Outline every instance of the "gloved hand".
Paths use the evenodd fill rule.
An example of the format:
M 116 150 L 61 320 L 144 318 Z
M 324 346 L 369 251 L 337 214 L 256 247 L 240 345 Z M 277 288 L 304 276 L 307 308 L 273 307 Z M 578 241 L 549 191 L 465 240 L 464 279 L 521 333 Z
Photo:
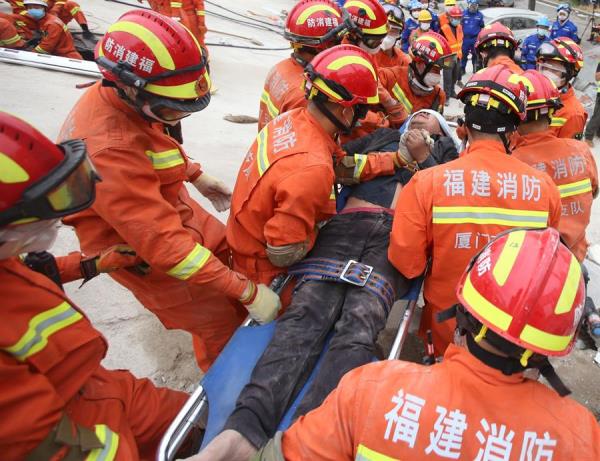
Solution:
M 261 324 L 267 323 L 275 319 L 278 312 L 281 308 L 281 302 L 279 296 L 267 286 L 263 284 L 257 285 L 250 281 L 241 299 L 240 300 L 248 311 L 251 318 Z
M 84 281 L 88 281 L 101 273 L 107 273 L 117 270 L 121 268 L 132 267 L 143 263 L 143 261 L 130 246 L 123 244 L 117 244 L 103 251 L 97 256 L 90 258 L 82 259 L 80 265 L 82 274 Z
M 209 199 L 217 211 L 220 212 L 225 211 L 230 208 L 232 193 L 231 189 L 218 179 L 203 172 L 193 183 L 197 190 L 204 196 Z

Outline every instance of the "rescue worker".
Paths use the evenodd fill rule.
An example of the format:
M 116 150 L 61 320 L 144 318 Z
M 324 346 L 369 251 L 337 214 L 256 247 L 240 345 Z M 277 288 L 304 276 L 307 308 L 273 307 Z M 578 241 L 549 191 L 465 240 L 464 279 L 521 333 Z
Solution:
M 423 9 L 429 12 L 432 18 L 431 23 L 430 30 L 434 31 L 439 33 L 440 29 L 439 28 L 439 16 L 434 12 L 435 2 L 423 1 L 421 1 Z
M 382 86 L 403 105 L 407 113 L 412 113 L 425 108 L 442 112 L 447 97 L 440 85 L 441 81 L 441 72 L 443 68 L 451 66 L 456 60 L 443 36 L 434 32 L 429 32 L 417 38 L 412 44 L 410 50 L 411 62 L 407 68 L 398 66 L 386 69 L 380 69 L 380 78 Z
M 471 60 L 473 71 L 474 73 L 477 68 L 477 56 L 475 48 L 475 44 L 478 36 L 481 30 L 485 25 L 482 13 L 478 11 L 479 5 L 479 0 L 467 0 L 467 9 L 463 14 L 461 23 L 464 36 L 462 49 L 461 72 L 461 78 L 465 73 L 469 55 L 471 55 Z M 460 79 L 458 83 L 460 87 L 462 85 Z
M 426 33 L 432 29 L 431 24 L 432 26 L 432 14 L 426 9 L 422 9 L 419 13 L 417 20 L 419 25 L 419 27 L 412 32 L 409 38 L 409 44 L 413 43 L 415 39 Z
M 506 154 L 508 150 L 508 135 L 515 130 L 525 115 L 526 89 L 522 81 L 514 78 L 512 72 L 503 65 L 486 68 L 473 75 L 457 97 L 465 104 L 465 125 L 469 141 L 468 147 L 457 160 L 417 173 L 401 192 L 396 210 L 388 257 L 396 268 L 409 279 L 423 274 L 431 257 L 424 283 L 425 304 L 419 332 L 423 339 L 427 330 L 432 330 L 433 342 L 436 356 L 442 355 L 452 341 L 454 326 L 449 322 L 438 324 L 434 322 L 436 314 L 457 302 L 454 289 L 464 267 L 479 250 L 499 233 L 512 227 L 558 227 L 561 211 L 559 192 L 549 176 Z
M 93 38 L 93 34 L 90 32 L 84 12 L 81 9 L 80 5 L 74 1 L 70 0 L 49 0 L 48 5 L 51 14 L 57 16 L 66 26 L 70 21 L 75 20 L 82 30 L 83 32 L 83 36 L 87 38 Z
M 389 28 L 388 34 L 381 43 L 381 47 L 378 53 L 374 55 L 374 62 L 378 68 L 387 67 L 393 67 L 398 65 L 405 66 L 410 63 L 410 57 L 402 51 L 399 41 L 404 27 L 404 14 L 401 8 L 390 3 L 386 3 L 382 6 L 387 13 Z
M 541 44 L 550 40 L 550 28 L 551 24 L 548 18 L 544 16 L 538 19 L 536 33 L 532 34 L 525 39 L 521 45 L 521 67 L 525 70 L 536 70 L 536 54 Z
M 503 65 L 509 68 L 513 72 L 520 75 L 523 71 L 519 65 L 514 60 L 514 56 L 518 43 L 511 30 L 498 21 L 484 27 L 479 34 L 475 46 L 476 51 L 478 55 L 478 63 L 482 68 L 497 65 Z
M 278 433 L 253 460 L 260 461 L 334 460 L 338 461 L 454 459 L 486 461 L 497 460 L 600 460 L 600 429 L 593 414 L 582 405 L 564 395 L 565 390 L 547 357 L 566 356 L 573 347 L 583 308 L 585 290 L 580 268 L 574 257 L 561 242 L 555 229 L 539 230 L 513 230 L 490 243 L 468 267 L 455 291 L 459 303 L 456 307 L 461 344 L 449 346 L 442 362 L 431 367 L 399 361 L 383 361 L 366 365 L 347 374 L 321 407 L 301 418 L 284 433 Z M 553 389 L 524 375 L 526 369 L 540 370 L 548 376 Z
M 21 49 L 26 47 L 26 43 L 18 32 L 14 24 L 12 16 L 8 14 L 0 13 L 0 47 L 10 48 L 15 49 Z
M 596 99 L 592 116 L 591 117 L 586 126 L 584 135 L 585 141 L 590 147 L 594 146 L 593 140 L 596 135 L 600 134 L 600 89 L 600 61 L 599 61 L 596 68 L 595 76 L 597 91 Z
M 35 34 L 37 27 L 37 21 L 27 14 L 27 10 L 23 10 L 18 14 L 9 15 L 11 20 L 20 36 L 26 41 L 28 46 L 37 44 L 41 38 L 40 34 Z
M 418 29 L 419 25 L 418 18 L 420 13 L 423 9 L 423 7 L 419 0 L 411 0 L 408 7 L 410 16 L 406 22 L 401 37 L 401 48 L 404 53 L 408 53 L 410 43 L 409 39 L 414 30 Z
M 587 113 L 578 99 L 571 83 L 583 67 L 584 60 L 582 50 L 573 40 L 566 38 L 556 38 L 540 46 L 537 53 L 537 70 L 550 79 L 559 89 L 562 107 L 556 111 L 551 121 L 551 127 L 559 137 L 582 139 L 583 133 L 587 118 Z
M 569 38 L 579 45 L 581 40 L 578 36 L 577 31 L 577 27 L 573 22 L 568 19 L 571 11 L 571 6 L 567 3 L 561 3 L 556 7 L 557 15 L 557 19 L 552 25 L 550 34 L 550 38 L 553 39 L 561 37 L 565 37 Z
M 58 18 L 48 12 L 48 5 L 46 0 L 24 0 L 27 15 L 35 21 L 35 32 L 41 35 L 39 43 L 33 49 L 33 51 L 44 54 L 48 54 L 76 59 L 82 59 L 82 57 L 75 48 L 72 37 L 66 25 Z
M 47 250 L 56 238 L 58 219 L 88 207 L 94 200 L 97 177 L 82 140 L 72 140 L 56 145 L 24 121 L 5 113 L 0 113 L 0 264 L 3 321 L 0 327 L 0 413 L 0 451 L 4 461 L 64 459 L 99 459 L 119 461 L 154 460 L 161 437 L 186 400 L 186 393 L 156 387 L 147 379 L 138 379 L 126 370 L 107 370 L 100 365 L 107 352 L 107 341 L 93 326 L 82 310 L 72 302 L 60 288 L 60 282 L 32 270 L 18 257 L 24 253 Z
M 3 0 L 7 3 L 10 4 L 11 8 L 13 14 L 19 14 L 23 11 L 25 11 L 25 8 L 22 0 Z
M 182 0 L 181 5 L 182 15 L 182 22 L 193 34 L 201 45 L 205 48 L 205 38 L 207 30 L 205 22 L 205 5 L 204 0 Z
M 451 7 L 456 6 L 457 6 L 456 0 L 444 0 L 444 5 L 443 9 L 446 13 Z M 441 18 L 441 15 L 440 16 Z
M 559 106 L 559 92 L 551 81 L 536 71 L 532 70 L 525 72 L 522 76 L 528 89 L 527 119 L 518 126 L 519 136 L 513 149 L 512 156 L 549 175 L 558 187 L 561 198 L 561 217 L 558 229 L 564 242 L 579 261 L 583 261 L 587 252 L 586 229 L 590 222 L 592 199 L 598 195 L 598 177 L 596 164 L 588 146 L 581 141 L 565 138 L 558 138 L 555 132 L 550 129 L 550 120 L 554 112 Z
M 446 105 L 450 104 L 448 99 L 456 97 L 455 88 L 456 83 L 460 77 L 460 63 L 462 56 L 463 32 L 461 22 L 463 11 L 459 6 L 453 5 L 444 14 L 440 15 L 440 31 L 448 43 L 450 49 L 456 56 L 456 62 L 451 66 L 444 68 L 443 73 L 444 91 L 446 95 Z
M 335 214 L 333 160 L 344 154 L 334 140 L 338 133 L 351 131 L 355 123 L 365 115 L 368 105 L 378 104 L 377 75 L 367 53 L 352 45 L 339 45 L 322 52 L 306 68 L 306 87 L 307 107 L 292 110 L 272 120 L 258 135 L 240 168 L 233 194 L 231 209 L 227 225 L 227 240 L 232 252 L 234 269 L 243 273 L 256 282 L 269 284 L 276 275 L 286 271 L 287 267 L 302 259 L 313 246 L 317 233 L 317 224 Z
M 156 315 L 166 328 L 186 330 L 192 334 L 198 364 L 206 370 L 247 314 L 262 323 L 273 319 L 280 306 L 278 297 L 264 285 L 257 285 L 229 268 L 224 225 L 190 198 L 183 182 L 192 183 L 220 212 L 228 208 L 231 192 L 222 182 L 202 171 L 199 165 L 188 158 L 181 145 L 181 119 L 206 107 L 210 100 L 210 79 L 202 49 L 188 30 L 177 22 L 152 11 L 133 10 L 125 14 L 111 26 L 96 48 L 96 60 L 104 79 L 91 86 L 73 108 L 62 128 L 60 139 L 84 138 L 96 167 L 103 179 L 97 188 L 97 197 L 93 206 L 63 220 L 75 228 L 83 252 L 91 254 L 117 243 L 128 243 L 146 263 L 133 271 L 120 271 L 111 275 L 113 279 L 130 290 L 142 304 Z
M 305 66 L 321 51 L 339 43 L 340 39 L 335 35 L 331 37 L 327 34 L 342 24 L 342 11 L 337 5 L 328 0 L 301 0 L 292 9 L 287 17 L 284 32 L 284 37 L 289 40 L 293 50 L 291 56 L 275 65 L 269 72 L 266 78 L 260 101 L 258 128 L 259 132 L 273 119 L 278 115 L 298 107 L 304 107 L 306 103 L 303 86 Z

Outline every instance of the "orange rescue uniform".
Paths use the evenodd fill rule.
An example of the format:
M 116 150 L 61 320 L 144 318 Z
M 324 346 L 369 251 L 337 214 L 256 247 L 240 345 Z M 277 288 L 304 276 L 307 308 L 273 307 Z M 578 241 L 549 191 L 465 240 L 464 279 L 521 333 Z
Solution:
M 26 44 L 17 30 L 14 23 L 13 16 L 8 14 L 0 13 L 0 47 L 11 48 L 23 48 Z
M 293 57 L 289 57 L 275 65 L 270 71 L 266 78 L 263 91 L 260 99 L 258 129 L 259 132 L 272 120 L 280 114 L 301 107 L 306 107 L 307 103 L 304 92 L 304 67 Z
M 584 259 L 587 252 L 587 244 L 585 233 L 590 221 L 592 202 L 598 191 L 598 177 L 596 164 L 589 148 L 584 142 L 566 138 L 558 138 L 552 129 L 541 133 L 533 133 L 520 136 L 512 152 L 512 156 L 548 174 L 554 181 L 560 192 L 562 207 L 562 213 L 558 229 L 565 243 L 580 261 Z
M 410 114 L 422 109 L 431 109 L 442 113 L 446 97 L 445 93 L 439 85 L 436 85 L 431 93 L 424 95 L 419 95 L 414 92 L 408 80 L 408 67 L 404 66 L 397 66 L 390 68 L 379 68 L 379 75 L 380 82 L 387 91 L 399 102 L 403 105 L 407 113 Z
M 427 330 L 432 330 L 436 355 L 441 355 L 453 339 L 456 321 L 436 322 L 435 315 L 457 303 L 455 292 L 458 281 L 473 256 L 496 235 L 505 230 L 516 227 L 543 228 L 549 226 L 558 228 L 561 211 L 559 192 L 550 177 L 505 153 L 503 144 L 499 141 L 473 141 L 460 158 L 451 162 L 418 172 L 402 190 L 396 208 L 388 256 L 393 265 L 407 278 L 417 277 L 424 272 L 429 258 L 432 258 L 424 283 L 424 297 L 426 303 L 421 322 L 420 334 L 424 337 Z
M 96 188 L 96 200 L 91 208 L 64 219 L 65 223 L 74 226 L 84 254 L 95 254 L 115 244 L 126 242 L 151 267 L 148 274 L 131 270 L 122 270 L 110 274 L 115 280 L 132 291 L 139 301 L 156 315 L 168 329 L 184 329 L 194 336 L 197 360 L 203 369 L 207 368 L 248 313 L 237 301 L 242 295 L 248 283 L 246 278 L 227 268 L 228 253 L 224 225 L 190 198 L 184 183 L 201 172 L 199 165 L 190 162 L 181 145 L 166 133 L 163 124 L 148 122 L 118 96 L 115 90 L 96 83 L 80 99 L 71 112 L 62 129 L 60 139 L 84 138 L 89 154 L 102 179 Z
M 34 32 L 38 26 L 36 21 L 28 15 L 26 11 L 23 11 L 18 14 L 12 15 L 14 22 L 15 26 L 18 32 L 24 40 L 28 40 L 34 37 Z
M 584 130 L 588 115 L 583 106 L 576 96 L 573 87 L 569 85 L 568 89 L 565 93 L 561 93 L 560 97 L 563 107 L 556 111 L 552 117 L 550 126 L 559 137 L 564 138 L 569 138 L 582 139 Z
M 464 349 L 451 345 L 446 352 L 442 362 L 430 367 L 399 361 L 385 361 L 367 365 L 348 373 L 320 407 L 299 419 L 282 437 L 282 451 L 286 461 L 315 460 L 353 461 L 432 460 L 452 459 L 471 460 L 600 460 L 600 429 L 593 415 L 584 407 L 568 397 L 561 398 L 556 392 L 542 384 L 518 374 L 507 376 L 481 362 Z
M 0 325 L 0 414 L 0 449 L 3 461 L 19 461 L 25 459 L 51 459 L 55 461 L 65 459 L 70 445 L 79 446 L 76 427 L 85 428 L 95 435 L 100 443 L 92 445 L 87 458 L 122 461 L 153 460 L 162 435 L 187 398 L 182 392 L 156 388 L 148 379 L 137 379 L 126 370 L 108 371 L 99 364 L 107 352 L 107 343 L 100 333 L 93 327 L 85 315 L 50 279 L 29 269 L 17 257 L 0 261 L 0 284 L 3 298 L 2 305 L 3 321 Z M 67 443 L 55 441 L 56 434 L 51 433 L 65 416 L 62 434 Z M 44 439 L 55 444 L 34 455 L 30 454 Z
M 5 0 L 6 2 L 10 4 L 12 11 L 13 14 L 19 14 L 24 11 L 25 11 L 25 6 L 24 8 L 23 0 Z
M 48 12 L 42 19 L 37 22 L 37 29 L 41 32 L 42 38 L 39 44 L 35 47 L 33 51 L 41 53 L 77 59 L 82 59 L 82 57 L 76 50 L 74 46 L 73 39 L 66 25 L 57 17 Z
M 276 267 L 269 260 L 266 253 L 267 245 L 280 246 L 304 242 L 311 249 L 317 236 L 317 223 L 335 215 L 335 197 L 333 193 L 334 175 L 334 157 L 340 154 L 339 146 L 304 107 L 282 114 L 269 123 L 258 135 L 240 168 L 233 194 L 230 214 L 227 225 L 227 241 L 232 251 L 234 268 L 256 282 L 269 284 L 276 274 L 285 272 L 285 268 Z
M 393 56 L 389 56 L 385 51 L 381 50 L 376 54 L 374 55 L 373 60 L 375 64 L 378 69 L 382 68 L 386 68 L 398 66 L 407 66 L 412 61 L 409 55 L 403 52 L 399 46 L 395 46 L 390 50 Z
M 456 32 L 453 32 L 453 27 L 451 26 L 449 18 L 448 13 L 444 13 L 439 16 L 440 31 L 447 41 L 451 49 L 452 53 L 455 53 L 459 62 L 462 58 L 462 54 L 463 34 L 462 26 L 460 23 L 454 30 Z
M 58 17 L 64 24 L 68 24 L 71 20 L 75 20 L 80 25 L 87 25 L 87 20 L 79 4 L 71 0 L 58 0 L 54 1 L 50 0 L 48 4 L 50 13 Z

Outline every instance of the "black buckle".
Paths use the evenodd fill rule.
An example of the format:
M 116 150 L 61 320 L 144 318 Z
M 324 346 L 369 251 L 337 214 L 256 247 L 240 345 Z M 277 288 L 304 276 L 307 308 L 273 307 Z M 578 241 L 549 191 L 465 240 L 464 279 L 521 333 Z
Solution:
M 353 285 L 364 287 L 368 281 L 373 271 L 373 267 L 359 262 L 355 260 L 349 260 L 343 270 L 339 278 L 344 281 Z

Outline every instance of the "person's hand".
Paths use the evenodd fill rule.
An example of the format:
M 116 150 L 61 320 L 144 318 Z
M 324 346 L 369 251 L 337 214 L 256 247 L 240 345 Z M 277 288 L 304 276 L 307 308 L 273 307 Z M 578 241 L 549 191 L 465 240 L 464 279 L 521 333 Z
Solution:
M 210 201 L 218 212 L 222 212 L 228 210 L 231 204 L 232 190 L 224 183 L 218 179 L 203 172 L 193 183 L 197 190 Z
M 119 244 L 108 248 L 100 253 L 96 260 L 96 266 L 98 273 L 106 273 L 114 271 L 121 268 L 130 267 L 143 263 L 143 261 L 129 245 Z
M 420 163 L 421 163 L 427 159 L 431 152 L 431 139 L 427 131 L 418 129 L 420 130 L 409 130 L 403 138 L 407 149 L 413 159 Z
M 281 307 L 281 302 L 278 294 L 265 285 L 261 284 L 257 285 L 250 281 L 240 301 L 241 301 L 248 311 L 251 318 L 261 324 L 268 323 L 275 319 Z
M 387 118 L 390 124 L 390 127 L 395 128 L 400 128 L 405 121 L 409 117 L 403 105 L 399 103 L 395 105 L 387 108 L 386 109 Z

